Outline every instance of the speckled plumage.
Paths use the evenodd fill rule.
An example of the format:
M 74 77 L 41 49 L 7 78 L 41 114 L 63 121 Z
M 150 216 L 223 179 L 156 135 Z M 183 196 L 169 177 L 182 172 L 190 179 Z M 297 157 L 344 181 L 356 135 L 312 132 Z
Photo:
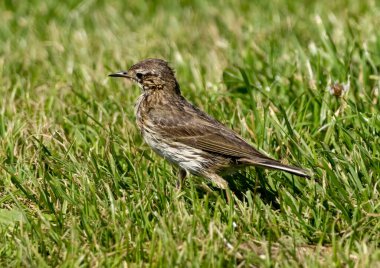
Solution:
M 124 77 L 134 81 L 140 86 L 143 92 L 136 104 L 135 110 L 137 124 L 145 141 L 158 154 L 187 172 L 210 179 L 219 187 L 224 189 L 228 186 L 226 181 L 220 176 L 223 172 L 230 171 L 243 166 L 252 165 L 281 170 L 300 176 L 308 177 L 307 172 L 301 168 L 288 166 L 266 156 L 255 149 L 245 141 L 237 134 L 191 104 L 181 95 L 180 88 L 173 71 L 164 60 L 156 59 L 146 59 L 134 65 L 127 71 L 118 72 L 109 76 Z

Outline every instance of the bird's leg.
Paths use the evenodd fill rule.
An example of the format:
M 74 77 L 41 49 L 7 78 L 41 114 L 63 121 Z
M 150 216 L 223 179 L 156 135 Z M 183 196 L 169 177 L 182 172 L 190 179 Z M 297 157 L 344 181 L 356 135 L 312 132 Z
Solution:
M 224 189 L 225 192 L 228 205 L 231 205 L 231 197 L 232 199 L 231 195 L 231 192 L 228 186 L 226 189 Z
M 217 187 L 223 189 L 225 192 L 228 205 L 229 204 L 231 204 L 231 192 L 228 185 L 227 181 L 225 180 L 220 176 L 214 173 L 208 173 L 203 175 L 212 181 L 212 182 L 216 184 Z
M 179 168 L 178 173 L 178 177 L 176 185 L 176 187 L 179 191 L 181 189 L 187 174 L 186 170 L 182 169 L 183 168 Z
M 211 180 L 218 188 L 222 189 L 226 189 L 228 188 L 228 184 L 226 180 L 225 180 L 220 176 L 214 173 L 209 173 L 205 174 L 201 174 Z

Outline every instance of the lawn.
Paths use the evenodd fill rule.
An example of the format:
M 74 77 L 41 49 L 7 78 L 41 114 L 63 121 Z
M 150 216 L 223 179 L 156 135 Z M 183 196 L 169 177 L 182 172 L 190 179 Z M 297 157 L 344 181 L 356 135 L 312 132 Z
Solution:
M 232 267 L 343 267 L 380 267 L 380 103 L 380 6 L 377 1 L 295 1 L 289 0 L 255 1 L 105 1 L 3 0 L 0 4 L 0 267 Z M 258 149 L 285 163 L 307 168 L 313 174 L 310 180 L 280 172 L 249 168 L 227 178 L 233 191 L 232 203 L 227 202 L 224 193 L 202 178 L 190 176 L 181 190 L 177 190 L 175 170 L 144 143 L 135 124 L 134 103 L 140 93 L 138 87 L 117 79 L 111 79 L 106 76 L 151 56 L 166 59 L 176 71 L 183 95 L 193 103 L 239 133 Z

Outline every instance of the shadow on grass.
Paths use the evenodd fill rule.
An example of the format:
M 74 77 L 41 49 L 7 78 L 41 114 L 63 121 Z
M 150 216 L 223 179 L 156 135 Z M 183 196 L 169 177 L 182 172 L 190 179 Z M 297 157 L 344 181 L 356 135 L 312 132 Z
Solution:
M 280 205 L 278 202 L 278 193 L 270 188 L 270 186 L 268 185 L 265 172 L 261 169 L 257 168 L 255 171 L 251 170 L 244 172 L 238 172 L 230 175 L 226 175 L 222 177 L 228 182 L 231 192 L 241 201 L 245 201 L 246 197 L 245 195 L 248 190 L 252 191 L 253 195 L 260 195 L 260 198 L 266 203 L 272 206 L 276 209 L 280 209 Z M 224 196 L 226 199 L 226 194 L 225 190 L 209 185 L 209 190 L 205 189 L 205 187 L 196 187 L 197 192 L 199 197 L 202 198 L 211 190 L 217 195 Z M 249 175 L 252 173 L 256 174 L 253 176 Z

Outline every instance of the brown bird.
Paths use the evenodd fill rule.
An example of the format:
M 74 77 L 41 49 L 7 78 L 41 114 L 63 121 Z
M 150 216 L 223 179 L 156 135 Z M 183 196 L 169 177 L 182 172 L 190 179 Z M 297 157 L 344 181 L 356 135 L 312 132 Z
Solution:
M 226 189 L 229 184 L 219 175 L 247 166 L 255 166 L 285 171 L 303 177 L 309 177 L 306 170 L 296 167 L 285 165 L 259 152 L 236 133 L 190 103 L 181 95 L 180 87 L 172 70 L 166 61 L 159 59 L 146 59 L 134 65 L 128 70 L 110 74 L 111 77 L 122 77 L 136 82 L 142 90 L 142 95 L 138 98 L 135 108 L 137 124 L 145 141 L 158 154 L 179 167 L 180 183 L 186 176 L 187 172 L 207 178 L 221 188 Z

